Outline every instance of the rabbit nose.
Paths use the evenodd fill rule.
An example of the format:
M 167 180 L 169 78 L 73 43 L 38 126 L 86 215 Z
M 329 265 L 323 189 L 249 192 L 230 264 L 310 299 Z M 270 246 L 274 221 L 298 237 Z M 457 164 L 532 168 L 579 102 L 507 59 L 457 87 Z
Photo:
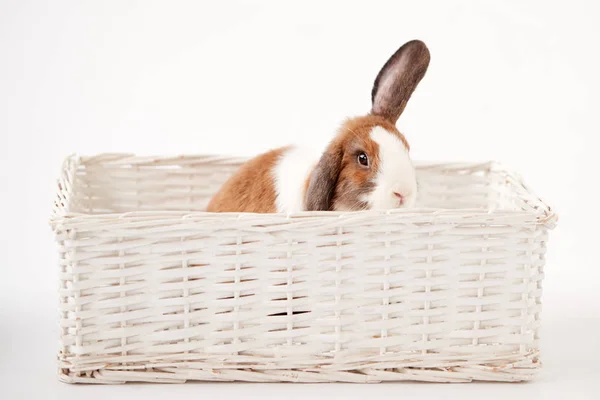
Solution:
M 393 192 L 393 193 L 399 200 L 401 204 L 402 204 L 404 200 L 404 196 L 400 193 L 396 192 Z

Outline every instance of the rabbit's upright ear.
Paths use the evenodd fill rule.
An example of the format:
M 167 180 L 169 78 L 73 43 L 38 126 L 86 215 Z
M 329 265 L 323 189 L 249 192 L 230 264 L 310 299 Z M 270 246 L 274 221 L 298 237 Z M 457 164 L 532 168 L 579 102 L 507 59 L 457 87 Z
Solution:
M 306 211 L 328 211 L 332 210 L 333 203 L 333 198 L 341 169 L 341 165 L 343 156 L 343 151 L 341 145 L 336 143 L 332 143 L 321 157 L 318 163 L 312 172 L 306 193 L 305 201 Z
M 381 70 L 376 78 L 372 91 L 372 108 L 371 113 L 382 116 L 394 123 L 396 122 L 403 111 L 408 101 L 418 84 L 425 74 L 430 60 L 430 54 L 428 49 L 424 43 L 418 40 L 413 40 L 405 44 L 396 51 L 386 63 Z

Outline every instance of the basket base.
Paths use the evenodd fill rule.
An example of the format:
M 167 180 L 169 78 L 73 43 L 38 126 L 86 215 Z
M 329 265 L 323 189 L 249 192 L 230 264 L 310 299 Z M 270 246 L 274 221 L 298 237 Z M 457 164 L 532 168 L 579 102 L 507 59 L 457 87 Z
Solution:
M 161 368 L 113 365 L 83 372 L 74 372 L 67 368 L 59 369 L 59 379 L 65 383 L 120 384 L 131 382 L 164 383 L 184 383 L 188 381 L 245 382 L 280 382 L 313 383 L 341 382 L 348 383 L 369 383 L 409 381 L 445 383 L 463 383 L 475 381 L 514 382 L 530 381 L 535 378 L 541 366 L 537 352 L 499 366 L 496 362 L 492 365 L 467 363 L 450 367 L 371 368 L 367 367 L 353 370 L 334 370 L 332 366 L 319 368 L 303 369 L 269 369 L 247 368 L 189 368 L 183 363 Z

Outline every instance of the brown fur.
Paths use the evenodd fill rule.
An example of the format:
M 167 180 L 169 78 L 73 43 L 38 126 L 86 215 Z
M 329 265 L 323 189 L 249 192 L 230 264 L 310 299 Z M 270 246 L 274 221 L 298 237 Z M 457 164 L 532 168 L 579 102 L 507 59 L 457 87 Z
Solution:
M 243 164 L 237 172 L 221 187 L 219 191 L 211 200 L 207 208 L 208 212 L 242 212 L 271 213 L 276 212 L 275 205 L 276 194 L 272 174 L 273 169 L 277 161 L 289 147 L 276 149 L 258 156 Z

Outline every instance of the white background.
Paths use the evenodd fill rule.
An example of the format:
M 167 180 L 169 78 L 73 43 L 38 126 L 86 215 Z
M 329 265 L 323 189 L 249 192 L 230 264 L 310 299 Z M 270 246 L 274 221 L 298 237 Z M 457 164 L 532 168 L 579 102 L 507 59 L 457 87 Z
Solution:
M 275 398 L 360 398 L 365 396 L 431 398 L 593 398 L 598 374 L 595 362 L 600 356 L 600 266 L 597 261 L 598 225 L 599 124 L 597 114 L 600 105 L 599 6 L 595 1 L 487 1 L 297 2 L 214 1 L 210 2 L 102 1 L 0 1 L 0 175 L 2 182 L 0 233 L 0 398 L 123 398 L 179 396 Z M 342 118 L 369 111 L 371 85 L 378 70 L 398 46 L 414 37 L 426 41 L 432 54 L 431 66 L 397 125 L 410 141 L 414 159 L 462 161 L 498 160 L 521 173 L 527 181 L 560 215 L 559 227 L 551 233 L 544 289 L 543 360 L 546 366 L 538 382 L 522 385 L 298 385 L 196 384 L 180 386 L 73 387 L 56 382 L 55 374 L 57 282 L 52 234 L 47 224 L 60 163 L 69 153 L 132 152 L 141 154 L 220 153 L 249 156 L 276 146 L 296 142 L 325 144 Z

